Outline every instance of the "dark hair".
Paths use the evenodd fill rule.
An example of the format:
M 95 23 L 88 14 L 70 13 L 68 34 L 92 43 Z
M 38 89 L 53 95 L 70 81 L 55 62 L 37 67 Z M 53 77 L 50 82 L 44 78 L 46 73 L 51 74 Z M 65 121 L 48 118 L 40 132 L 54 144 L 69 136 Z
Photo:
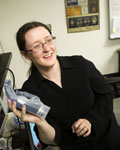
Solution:
M 25 46 L 25 36 L 26 32 L 37 27 L 41 26 L 45 28 L 47 31 L 48 29 L 48 31 L 51 35 L 52 33 L 49 27 L 46 25 L 40 22 L 29 22 L 20 27 L 16 35 L 16 40 L 18 47 L 20 51 L 24 51 L 26 49 Z M 31 66 L 29 70 L 29 75 L 35 67 L 33 63 L 32 61 Z
M 25 46 L 25 36 L 26 32 L 37 27 L 41 26 L 48 30 L 49 33 L 52 34 L 51 31 L 48 26 L 40 22 L 29 22 L 20 27 L 16 35 L 16 39 L 18 47 L 20 51 L 24 51 L 26 49 Z

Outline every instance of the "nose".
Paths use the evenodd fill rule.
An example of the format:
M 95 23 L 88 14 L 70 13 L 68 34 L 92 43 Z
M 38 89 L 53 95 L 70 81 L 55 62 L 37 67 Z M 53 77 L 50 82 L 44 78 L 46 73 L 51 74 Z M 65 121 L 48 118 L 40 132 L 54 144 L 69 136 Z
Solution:
M 44 43 L 40 43 L 42 44 L 42 48 L 44 48 L 44 45 L 47 45 L 45 41 Z
M 50 49 L 50 48 L 46 43 L 42 43 L 43 52 L 44 51 L 49 51 Z

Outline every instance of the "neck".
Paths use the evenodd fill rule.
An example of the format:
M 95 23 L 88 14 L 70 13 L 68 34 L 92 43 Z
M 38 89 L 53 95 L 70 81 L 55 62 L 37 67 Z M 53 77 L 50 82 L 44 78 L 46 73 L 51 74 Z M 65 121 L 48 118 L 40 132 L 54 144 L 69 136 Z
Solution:
M 42 76 L 49 80 L 53 81 L 55 83 L 59 86 L 62 87 L 61 82 L 61 74 L 60 65 L 58 60 L 56 60 L 56 63 L 52 66 L 48 68 L 40 69 L 42 68 L 39 69 L 38 67 L 38 69 Z

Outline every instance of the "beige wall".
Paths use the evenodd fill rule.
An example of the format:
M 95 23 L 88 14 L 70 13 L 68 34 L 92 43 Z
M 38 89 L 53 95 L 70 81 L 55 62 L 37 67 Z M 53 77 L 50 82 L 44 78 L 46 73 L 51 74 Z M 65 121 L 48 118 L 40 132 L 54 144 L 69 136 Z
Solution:
M 5 52 L 10 51 L 13 53 L 13 56 L 10 68 L 12 69 L 15 75 L 17 88 L 20 88 L 22 84 L 26 78 L 26 74 L 28 66 L 23 60 L 23 59 L 20 55 L 16 44 L 15 37 L 16 32 L 20 26 L 29 21 L 40 21 L 52 25 L 52 29 L 53 35 L 57 36 L 57 51 L 59 55 L 73 55 L 75 54 L 82 55 L 86 58 L 92 61 L 100 71 L 104 74 L 116 72 L 118 71 L 118 55 L 116 50 L 120 47 L 120 40 L 108 40 L 109 35 L 108 16 L 108 0 L 100 0 L 100 30 L 91 31 L 87 32 L 67 33 L 65 11 L 64 0 L 0 0 L 0 40 Z M 1 53 L 1 48 L 0 51 Z

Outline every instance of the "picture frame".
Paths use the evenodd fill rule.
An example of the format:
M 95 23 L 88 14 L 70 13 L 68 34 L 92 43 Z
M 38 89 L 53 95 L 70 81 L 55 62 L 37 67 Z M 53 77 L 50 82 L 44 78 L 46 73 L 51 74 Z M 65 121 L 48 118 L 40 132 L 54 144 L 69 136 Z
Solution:
M 67 25 L 67 29 L 68 33 L 77 32 L 82 32 L 87 31 L 96 30 L 100 29 L 100 25 L 99 8 L 99 0 L 65 0 L 66 19 Z
M 109 28 L 109 38 L 110 40 L 115 39 L 120 39 L 120 0 L 111 0 L 107 1 L 109 2 L 109 24 L 108 22 Z

